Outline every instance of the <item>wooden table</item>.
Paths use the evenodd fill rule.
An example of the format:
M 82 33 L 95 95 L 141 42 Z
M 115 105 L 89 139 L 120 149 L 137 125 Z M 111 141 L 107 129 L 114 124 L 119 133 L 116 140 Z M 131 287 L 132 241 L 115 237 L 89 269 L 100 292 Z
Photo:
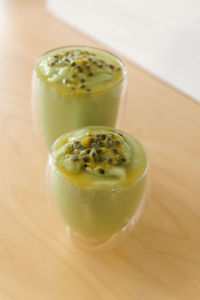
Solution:
M 200 299 L 200 128 L 200 107 L 197 103 L 149 75 L 129 62 L 127 64 L 129 85 L 128 92 L 128 107 L 125 128 L 140 139 L 148 149 L 152 163 L 152 180 L 153 186 L 151 199 L 140 222 L 136 227 L 131 237 L 119 249 L 103 255 L 86 253 L 73 248 L 66 240 L 63 229 L 50 214 L 46 206 L 43 180 L 45 161 L 38 146 L 38 141 L 33 132 L 30 107 L 30 82 L 34 61 L 40 54 L 53 47 L 71 44 L 99 45 L 87 37 L 53 18 L 45 12 L 43 1 L 10 0 L 0 2 L 0 37 L 1 41 L 0 120 L 1 136 L 0 175 L 1 196 L 0 201 L 0 300 L 7 300 L 72 300 L 94 300 L 98 299 L 109 300 L 119 299 L 126 300 L 178 300 Z

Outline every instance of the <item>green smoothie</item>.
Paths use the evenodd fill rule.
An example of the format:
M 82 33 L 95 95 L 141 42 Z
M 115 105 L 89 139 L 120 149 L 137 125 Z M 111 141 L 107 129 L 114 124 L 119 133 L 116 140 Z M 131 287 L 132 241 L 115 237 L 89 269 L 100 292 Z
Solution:
M 122 229 L 128 224 L 135 214 L 142 199 L 144 193 L 149 165 L 148 159 L 145 151 L 143 147 L 136 139 L 125 133 L 104 127 L 86 127 L 64 135 L 54 143 L 50 157 L 51 168 L 50 179 L 53 195 L 58 209 L 65 223 L 74 231 L 84 236 L 94 238 L 107 238 Z
M 120 100 L 123 96 L 126 88 L 126 72 L 122 63 L 118 58 L 111 54 L 102 50 L 88 47 L 66 47 L 52 50 L 40 57 L 36 63 L 34 74 L 34 96 L 37 106 L 42 134 L 49 149 L 55 140 L 65 132 L 71 130 L 85 126 L 94 125 L 115 126 Z

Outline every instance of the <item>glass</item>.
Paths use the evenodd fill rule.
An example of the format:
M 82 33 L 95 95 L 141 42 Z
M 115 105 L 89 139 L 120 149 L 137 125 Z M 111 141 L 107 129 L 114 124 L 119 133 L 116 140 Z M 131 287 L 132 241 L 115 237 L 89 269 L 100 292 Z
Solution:
M 81 127 L 93 125 L 109 126 L 113 127 L 117 125 L 119 128 L 123 121 L 123 114 L 125 107 L 127 81 L 126 70 L 122 61 L 113 54 L 103 50 L 91 47 L 81 46 L 69 46 L 50 50 L 37 59 L 33 73 L 32 82 L 32 111 L 34 126 L 37 133 L 49 149 L 55 140 L 65 132 L 71 130 Z M 102 86 L 101 90 L 96 91 L 92 91 L 89 93 L 73 92 L 69 93 L 66 89 L 57 84 L 48 81 L 43 79 L 39 75 L 37 67 L 40 61 L 49 54 L 56 53 L 62 50 L 69 50 L 71 49 L 79 49 L 97 51 L 99 54 L 111 56 L 114 61 L 120 65 L 122 71 L 119 80 L 106 87 Z M 118 113 L 120 109 L 120 117 Z
M 65 135 L 65 134 L 54 142 L 49 155 L 46 172 L 46 184 L 48 205 L 51 209 L 63 222 L 66 227 L 67 238 L 75 245 L 86 250 L 96 252 L 104 252 L 113 249 L 125 240 L 129 235 L 141 216 L 150 192 L 150 182 L 149 175 L 150 163 L 146 151 L 145 152 L 147 163 L 144 172 L 136 179 L 127 185 L 117 185 L 96 187 L 92 186 L 87 189 L 80 185 L 75 185 L 62 174 L 55 165 L 52 158 L 52 153 L 54 148 Z

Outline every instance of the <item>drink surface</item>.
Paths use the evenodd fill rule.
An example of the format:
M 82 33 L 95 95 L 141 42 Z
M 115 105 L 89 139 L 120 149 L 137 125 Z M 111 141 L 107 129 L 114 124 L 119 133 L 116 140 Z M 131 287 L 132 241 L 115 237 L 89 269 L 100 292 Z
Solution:
M 85 187 L 98 186 L 109 186 L 118 184 L 128 184 L 131 180 L 131 183 L 138 178 L 144 173 L 147 166 L 147 159 L 146 154 L 141 144 L 134 138 L 125 133 L 115 130 L 103 128 L 85 128 L 63 136 L 55 146 L 52 155 L 55 165 L 60 173 L 67 179 L 77 185 L 85 185 Z
M 36 65 L 36 71 L 38 76 L 43 80 L 54 85 L 62 92 L 72 94 L 85 94 L 102 91 L 118 83 L 123 79 L 122 64 L 117 58 L 106 52 L 91 48 L 84 48 L 75 47 L 71 48 L 63 48 L 54 50 L 41 57 Z

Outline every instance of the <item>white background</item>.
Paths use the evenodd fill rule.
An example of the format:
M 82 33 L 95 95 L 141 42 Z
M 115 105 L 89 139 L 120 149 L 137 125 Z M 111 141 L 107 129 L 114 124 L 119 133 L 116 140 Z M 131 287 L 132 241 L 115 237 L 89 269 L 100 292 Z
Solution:
M 199 101 L 200 101 L 200 0 L 96 0 L 47 0 L 47 7 L 50 12 L 69 24 L 86 33 L 113 49 L 163 80 Z

